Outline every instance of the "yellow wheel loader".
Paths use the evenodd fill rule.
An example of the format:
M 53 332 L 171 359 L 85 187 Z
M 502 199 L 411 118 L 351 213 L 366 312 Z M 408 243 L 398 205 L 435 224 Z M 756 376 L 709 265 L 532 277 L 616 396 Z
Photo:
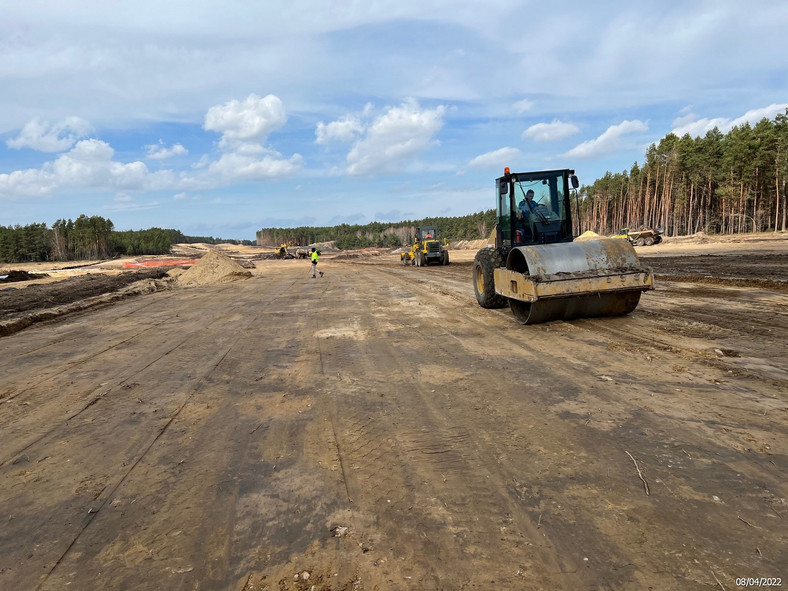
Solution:
M 488 247 L 477 252 L 473 268 L 473 281 L 477 302 L 484 308 L 502 308 L 508 304 L 516 320 L 523 324 L 528 324 L 585 317 L 624 315 L 636 309 L 642 292 L 653 289 L 653 272 L 641 265 L 633 247 L 627 240 L 605 239 L 573 242 L 570 189 L 576 190 L 580 183 L 571 169 L 519 173 L 511 173 L 507 167 L 503 176 L 496 179 L 497 225 L 490 237 Z
M 619 233 L 612 236 L 610 238 L 626 239 L 634 246 L 650 246 L 662 242 L 662 236 L 663 232 L 660 228 L 655 230 L 644 226 L 637 230 L 632 230 L 628 228 L 621 229 Z
M 420 267 L 433 263 L 435 264 L 446 265 L 450 264 L 448 248 L 439 241 L 437 233 L 437 228 L 434 226 L 424 226 L 416 228 L 416 235 L 409 251 L 401 253 L 401 262 L 406 265 L 412 265 Z

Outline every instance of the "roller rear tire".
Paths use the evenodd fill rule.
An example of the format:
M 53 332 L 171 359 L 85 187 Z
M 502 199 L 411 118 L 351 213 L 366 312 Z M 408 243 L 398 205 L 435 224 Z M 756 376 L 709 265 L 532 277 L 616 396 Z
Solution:
M 494 270 L 504 265 L 503 255 L 499 250 L 492 248 L 485 248 L 478 251 L 474 260 L 473 275 L 473 281 L 476 298 L 480 306 L 487 309 L 502 308 L 507 306 L 507 299 L 495 292 L 494 279 Z

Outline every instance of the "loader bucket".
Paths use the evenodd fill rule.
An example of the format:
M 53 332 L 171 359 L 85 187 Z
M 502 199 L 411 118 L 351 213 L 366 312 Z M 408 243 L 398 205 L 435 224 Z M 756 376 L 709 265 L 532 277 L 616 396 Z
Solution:
M 650 269 L 641 265 L 633 247 L 626 241 L 611 239 L 601 239 L 580 242 L 525 246 L 512 249 L 507 257 L 506 268 L 495 269 L 495 291 L 509 299 L 510 307 L 517 321 L 526 324 L 586 317 L 623 315 L 632 312 L 636 308 L 642 292 L 653 288 L 653 275 Z

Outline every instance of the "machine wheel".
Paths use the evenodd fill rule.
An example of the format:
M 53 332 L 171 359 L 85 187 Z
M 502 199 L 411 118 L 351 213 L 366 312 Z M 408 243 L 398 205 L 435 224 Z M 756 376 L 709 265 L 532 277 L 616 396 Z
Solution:
M 449 265 L 450 263 L 449 257 L 449 253 L 448 251 L 444 251 L 443 254 L 442 264 L 445 265 Z
M 634 246 L 641 247 L 639 246 L 644 246 L 645 242 L 646 241 L 642 238 L 639 238 L 635 240 Z
M 409 259 L 408 257 L 403 255 L 401 258 L 402 258 L 402 263 L 407 266 L 409 263 Z
M 645 246 L 652 246 L 654 243 L 654 238 L 650 236 L 645 238 Z
M 494 269 L 504 265 L 503 256 L 499 250 L 491 248 L 485 248 L 478 251 L 474 260 L 473 275 L 474 288 L 477 300 L 480 306 L 487 309 L 498 308 L 504 308 L 507 304 L 507 299 L 495 292 L 494 279 Z

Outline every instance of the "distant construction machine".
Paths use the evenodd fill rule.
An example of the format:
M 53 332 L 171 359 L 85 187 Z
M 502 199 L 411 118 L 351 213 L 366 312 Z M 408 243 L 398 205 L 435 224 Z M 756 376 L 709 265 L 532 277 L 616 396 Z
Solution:
M 643 226 L 638 230 L 634 230 L 627 228 L 621 229 L 619 233 L 612 236 L 610 238 L 624 239 L 628 240 L 633 246 L 651 246 L 655 244 L 659 244 L 662 240 L 663 231 L 660 229 L 653 229 Z
M 474 260 L 473 279 L 477 302 L 484 308 L 503 308 L 508 304 L 515 318 L 522 324 L 532 324 L 554 320 L 629 314 L 636 308 L 642 292 L 653 288 L 653 272 L 641 265 L 634 249 L 628 241 L 605 238 L 573 243 L 570 188 L 576 190 L 580 183 L 571 169 L 519 173 L 510 173 L 508 166 L 503 176 L 496 180 L 496 199 L 497 223 L 486 248 L 479 250 Z M 534 198 L 529 204 L 526 194 Z
M 449 253 L 447 247 L 441 244 L 438 239 L 437 228 L 434 226 L 423 226 L 417 228 L 415 237 L 409 251 L 401 253 L 401 261 L 406 265 L 410 264 L 420 267 L 433 263 L 443 265 L 449 265 Z
M 282 243 L 280 247 L 276 248 L 274 251 L 274 257 L 282 259 L 291 259 L 296 257 L 288 251 L 287 243 Z

